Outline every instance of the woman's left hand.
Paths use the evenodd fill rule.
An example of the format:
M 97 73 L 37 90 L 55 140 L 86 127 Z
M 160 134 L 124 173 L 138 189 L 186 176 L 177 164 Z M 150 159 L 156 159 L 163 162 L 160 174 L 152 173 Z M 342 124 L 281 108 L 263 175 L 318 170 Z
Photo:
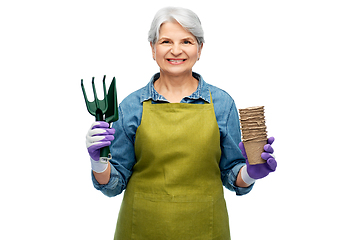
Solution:
M 261 155 L 262 160 L 263 159 L 267 161 L 266 162 L 261 164 L 251 165 L 249 164 L 245 149 L 243 142 L 240 142 L 239 146 L 246 161 L 247 172 L 250 177 L 254 179 L 260 179 L 266 177 L 270 172 L 274 172 L 276 170 L 277 164 L 273 154 L 274 151 L 271 145 L 274 142 L 275 138 L 271 137 L 267 139 L 267 143 L 264 147 L 264 151 Z

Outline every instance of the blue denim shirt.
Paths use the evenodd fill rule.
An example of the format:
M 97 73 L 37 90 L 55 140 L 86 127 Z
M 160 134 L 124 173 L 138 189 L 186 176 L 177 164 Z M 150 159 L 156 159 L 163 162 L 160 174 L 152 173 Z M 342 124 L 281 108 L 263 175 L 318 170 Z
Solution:
M 132 174 L 132 169 L 136 161 L 134 147 L 135 137 L 137 129 L 141 122 L 142 114 L 142 103 L 147 100 L 151 99 L 155 103 L 161 103 L 168 102 L 163 96 L 156 92 L 154 87 L 154 83 L 160 76 L 159 72 L 152 77 L 150 82 L 144 87 L 132 93 L 121 102 L 119 106 L 119 120 L 112 124 L 112 128 L 116 129 L 115 138 L 110 147 L 112 155 L 110 181 L 105 185 L 100 185 L 92 174 L 93 183 L 95 188 L 99 190 L 104 194 L 110 197 L 118 195 L 126 188 L 128 181 Z M 219 167 L 221 171 L 221 177 L 224 186 L 238 195 L 244 195 L 251 191 L 253 184 L 247 188 L 241 188 L 234 185 L 239 171 L 244 164 L 245 166 L 245 160 L 238 146 L 241 139 L 238 111 L 233 100 L 229 94 L 222 90 L 205 82 L 199 74 L 193 72 L 193 76 L 200 81 L 197 90 L 189 96 L 183 98 L 180 103 L 202 104 L 205 102 L 211 103 L 209 89 L 213 100 L 215 114 L 220 131 L 221 157 Z

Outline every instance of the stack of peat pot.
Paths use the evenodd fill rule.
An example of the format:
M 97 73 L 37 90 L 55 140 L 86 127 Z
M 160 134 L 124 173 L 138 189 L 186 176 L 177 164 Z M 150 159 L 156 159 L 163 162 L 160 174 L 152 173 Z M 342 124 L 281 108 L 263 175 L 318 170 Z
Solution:
M 250 165 L 265 163 L 266 161 L 261 158 L 261 154 L 264 150 L 263 148 L 266 143 L 267 145 L 267 134 L 265 122 L 264 110 L 264 106 L 260 106 L 258 107 L 252 107 L 243 109 L 239 109 L 242 136 L 242 140 L 245 148 L 248 159 Z

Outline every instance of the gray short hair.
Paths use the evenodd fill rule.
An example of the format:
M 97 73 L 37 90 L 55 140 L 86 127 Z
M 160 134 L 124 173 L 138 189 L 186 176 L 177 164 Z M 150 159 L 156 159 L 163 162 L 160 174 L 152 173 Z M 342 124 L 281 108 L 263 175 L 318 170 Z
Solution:
M 148 41 L 154 44 L 157 42 L 159 35 L 161 25 L 166 22 L 171 22 L 176 21 L 185 29 L 194 35 L 200 47 L 204 41 L 204 33 L 201 24 L 200 20 L 196 14 L 192 11 L 188 9 L 177 7 L 167 7 L 159 10 L 156 14 L 152 22 L 151 27 L 148 34 Z

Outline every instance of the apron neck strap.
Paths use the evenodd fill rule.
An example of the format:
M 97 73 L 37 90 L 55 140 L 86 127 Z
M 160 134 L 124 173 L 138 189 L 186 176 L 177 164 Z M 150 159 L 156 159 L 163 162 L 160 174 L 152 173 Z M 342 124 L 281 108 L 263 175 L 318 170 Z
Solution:
M 210 104 L 213 104 L 212 95 L 210 90 L 209 89 L 210 99 Z

